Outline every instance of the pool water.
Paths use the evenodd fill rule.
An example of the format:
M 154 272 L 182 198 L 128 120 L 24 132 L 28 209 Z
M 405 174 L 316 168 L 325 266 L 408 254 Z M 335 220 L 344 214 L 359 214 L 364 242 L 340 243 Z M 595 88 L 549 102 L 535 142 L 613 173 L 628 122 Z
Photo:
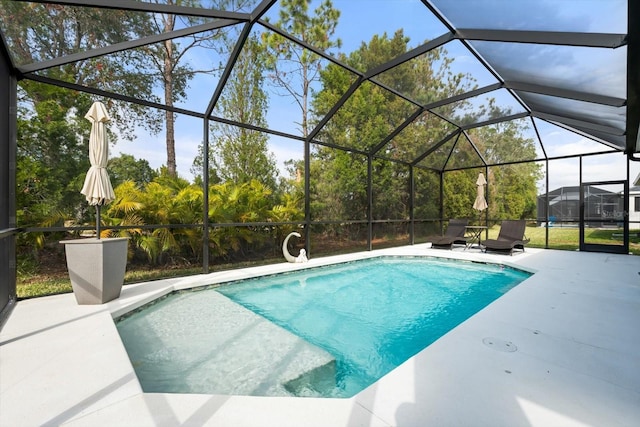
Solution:
M 189 303 L 196 304 L 200 300 L 206 304 L 207 298 L 203 296 L 211 292 L 219 293 L 331 354 L 335 359 L 335 378 L 327 385 L 326 381 L 302 386 L 290 391 L 296 395 L 332 397 L 350 397 L 367 387 L 530 276 L 525 272 L 498 265 L 465 262 L 423 257 L 382 257 L 325 267 L 240 281 L 200 292 L 201 296 Z M 198 306 L 180 310 L 184 321 L 190 324 L 197 323 L 198 313 L 213 309 Z M 171 364 L 165 354 L 159 367 L 182 382 L 184 375 L 174 375 L 185 368 Z M 145 361 L 144 376 L 151 377 L 163 374 Z M 148 327 L 148 322 L 142 320 L 142 324 L 125 326 L 130 331 Z M 191 351 L 185 348 L 177 358 L 178 363 Z M 172 295 L 163 304 L 171 303 Z M 221 325 L 209 325 L 212 329 Z

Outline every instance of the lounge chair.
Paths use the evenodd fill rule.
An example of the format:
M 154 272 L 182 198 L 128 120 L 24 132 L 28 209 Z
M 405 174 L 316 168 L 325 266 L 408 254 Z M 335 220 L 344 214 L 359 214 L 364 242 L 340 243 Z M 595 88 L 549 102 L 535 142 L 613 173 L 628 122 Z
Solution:
M 464 219 L 453 219 L 450 220 L 446 231 L 444 235 L 435 235 L 427 237 L 427 242 L 431 242 L 433 248 L 451 249 L 454 244 L 465 244 L 468 242 L 464 236 L 465 234 L 465 228 L 468 224 L 468 220 Z
M 508 253 L 512 256 L 514 249 L 521 249 L 524 253 L 524 247 L 529 241 L 525 236 L 525 230 L 526 224 L 525 220 L 504 220 L 501 224 L 499 234 L 497 239 L 488 239 L 481 242 L 481 244 L 484 248 L 485 251 L 492 251 Z

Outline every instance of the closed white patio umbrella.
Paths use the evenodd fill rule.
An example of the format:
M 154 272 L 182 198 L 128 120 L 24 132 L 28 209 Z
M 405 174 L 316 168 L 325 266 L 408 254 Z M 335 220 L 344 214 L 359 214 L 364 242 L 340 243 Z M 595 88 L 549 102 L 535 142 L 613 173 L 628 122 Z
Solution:
M 89 205 L 96 206 L 96 228 L 97 238 L 100 239 L 100 207 L 114 200 L 115 196 L 106 167 L 108 160 L 108 143 L 105 129 L 105 125 L 110 119 L 105 106 L 100 102 L 94 102 L 85 116 L 92 124 L 89 145 L 89 157 L 91 166 L 87 173 L 81 193 L 85 196 Z
M 485 193 L 484 189 L 487 182 L 483 174 L 484 173 L 479 173 L 479 175 L 476 183 L 477 185 L 477 195 L 473 205 L 474 210 L 482 211 L 488 207 L 485 197 L 484 193 Z

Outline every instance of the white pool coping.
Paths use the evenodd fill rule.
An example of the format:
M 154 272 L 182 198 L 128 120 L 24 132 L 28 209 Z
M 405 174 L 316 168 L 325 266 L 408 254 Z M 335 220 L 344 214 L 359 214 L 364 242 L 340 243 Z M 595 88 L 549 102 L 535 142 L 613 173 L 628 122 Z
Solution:
M 101 306 L 78 306 L 72 294 L 38 298 L 19 302 L 0 333 L 0 426 L 12 427 L 41 425 L 96 426 L 324 426 L 613 426 L 638 426 L 640 408 L 640 256 L 529 249 L 513 256 L 456 250 L 452 251 L 429 249 L 424 244 L 348 255 L 313 259 L 306 265 L 287 263 L 124 286 L 120 299 Z M 115 327 L 113 318 L 171 291 L 196 286 L 365 257 L 396 254 L 441 256 L 485 262 L 498 262 L 537 273 L 362 392 L 350 399 L 332 399 L 143 393 Z

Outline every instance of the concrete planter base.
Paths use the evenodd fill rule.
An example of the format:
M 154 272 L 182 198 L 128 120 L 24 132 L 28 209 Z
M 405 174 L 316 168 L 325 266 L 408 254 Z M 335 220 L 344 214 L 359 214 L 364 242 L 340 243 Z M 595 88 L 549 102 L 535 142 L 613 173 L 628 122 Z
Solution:
M 104 239 L 89 238 L 60 241 L 65 245 L 67 264 L 72 287 L 77 301 L 79 305 L 103 304 L 119 297 L 124 280 L 127 258 L 128 238 L 108 238 Z

